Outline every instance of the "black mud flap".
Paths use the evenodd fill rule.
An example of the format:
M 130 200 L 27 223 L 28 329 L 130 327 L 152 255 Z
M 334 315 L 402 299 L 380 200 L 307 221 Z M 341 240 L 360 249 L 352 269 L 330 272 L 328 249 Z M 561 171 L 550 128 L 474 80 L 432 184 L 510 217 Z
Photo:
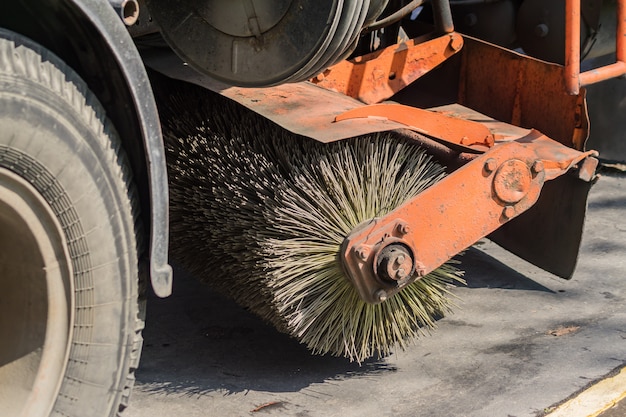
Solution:
M 568 279 L 572 277 L 576 264 L 582 236 L 587 205 L 588 194 L 594 181 L 587 182 L 580 179 L 573 172 L 569 173 L 545 183 L 540 196 L 536 204 L 523 214 L 507 223 L 487 237 L 505 249 L 539 267 L 562 278 Z

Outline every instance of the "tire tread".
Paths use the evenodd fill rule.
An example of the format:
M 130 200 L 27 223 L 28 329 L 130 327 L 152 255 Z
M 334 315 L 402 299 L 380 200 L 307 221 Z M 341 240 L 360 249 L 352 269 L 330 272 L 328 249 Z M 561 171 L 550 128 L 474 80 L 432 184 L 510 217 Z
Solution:
M 88 125 L 98 138 L 101 149 L 105 151 L 107 161 L 101 162 L 111 168 L 113 174 L 125 185 L 127 197 L 121 204 L 127 204 L 132 216 L 136 245 L 137 257 L 142 253 L 144 244 L 142 222 L 141 224 L 138 193 L 134 184 L 129 161 L 122 148 L 122 144 L 112 123 L 106 116 L 104 109 L 83 80 L 57 56 L 41 46 L 14 33 L 0 28 L 0 77 L 4 74 L 21 77 L 28 80 L 35 81 L 42 87 L 47 88 L 65 101 Z M 129 367 L 124 383 L 121 388 L 120 403 L 113 411 L 115 416 L 120 416 L 127 407 L 135 380 L 135 372 L 138 367 L 143 340 L 142 333 L 145 323 L 145 294 L 140 294 L 138 288 L 144 287 L 143 282 L 132 286 L 133 292 L 130 296 L 138 299 L 138 307 L 135 315 L 134 330 L 131 335 Z M 70 417 L 57 410 L 56 414 Z M 146 274 L 138 274 L 140 278 Z M 67 396 L 61 392 L 59 396 Z

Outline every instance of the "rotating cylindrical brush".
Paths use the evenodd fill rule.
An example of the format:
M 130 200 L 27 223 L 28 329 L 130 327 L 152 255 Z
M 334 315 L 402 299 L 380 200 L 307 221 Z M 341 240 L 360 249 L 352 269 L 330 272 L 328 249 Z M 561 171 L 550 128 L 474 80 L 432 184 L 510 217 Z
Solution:
M 449 262 L 380 304 L 372 305 L 362 301 L 343 271 L 338 256 L 342 242 L 354 227 L 367 220 L 387 213 L 441 179 L 444 171 L 417 146 L 388 134 L 378 134 L 327 144 L 294 135 L 219 95 L 186 87 L 184 93 L 161 97 L 161 106 L 170 182 L 171 256 L 190 272 L 300 341 L 315 353 L 329 353 L 361 362 L 368 357 L 388 355 L 394 346 L 403 347 L 426 329 L 432 328 L 436 319 L 449 310 L 449 284 L 461 281 L 461 273 Z

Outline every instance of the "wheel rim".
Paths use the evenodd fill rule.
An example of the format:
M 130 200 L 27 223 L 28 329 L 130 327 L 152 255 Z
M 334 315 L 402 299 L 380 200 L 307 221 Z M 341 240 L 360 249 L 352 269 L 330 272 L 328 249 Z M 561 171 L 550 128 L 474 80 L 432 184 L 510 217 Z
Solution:
M 62 228 L 48 205 L 34 187 L 13 172 L 0 167 L 0 253 L 0 341 L 0 400 L 7 415 L 22 416 L 44 416 L 50 413 L 60 388 L 69 351 L 73 319 L 71 263 Z

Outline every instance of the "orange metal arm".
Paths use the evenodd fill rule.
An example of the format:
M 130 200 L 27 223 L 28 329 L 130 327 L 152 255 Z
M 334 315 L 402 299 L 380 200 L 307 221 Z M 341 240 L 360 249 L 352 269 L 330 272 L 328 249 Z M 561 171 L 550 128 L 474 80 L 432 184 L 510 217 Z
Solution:
M 474 153 L 483 152 L 494 145 L 495 137 L 485 125 L 476 122 L 431 111 L 399 104 L 375 104 L 350 110 L 335 117 L 335 122 L 359 118 L 380 118 L 404 124 L 407 128 L 445 142 L 449 145 L 454 144 L 464 146 L 464 151 Z
M 530 208 L 537 201 L 544 182 L 562 175 L 574 165 L 593 155 L 594 151 L 582 153 L 555 142 L 535 130 L 519 140 L 496 144 L 492 149 L 476 158 L 444 179 L 384 217 L 375 219 L 355 229 L 343 242 L 341 258 L 345 268 L 362 298 L 369 303 L 377 303 L 398 292 L 407 285 L 434 270 L 455 255 Z
M 581 4 L 581 0 L 566 0 L 566 30 L 565 77 L 566 90 L 568 94 L 575 95 L 579 93 L 580 87 L 621 76 L 626 74 L 626 0 L 618 0 L 616 16 L 617 20 L 616 41 L 616 62 L 606 66 L 580 73 L 580 38 Z

